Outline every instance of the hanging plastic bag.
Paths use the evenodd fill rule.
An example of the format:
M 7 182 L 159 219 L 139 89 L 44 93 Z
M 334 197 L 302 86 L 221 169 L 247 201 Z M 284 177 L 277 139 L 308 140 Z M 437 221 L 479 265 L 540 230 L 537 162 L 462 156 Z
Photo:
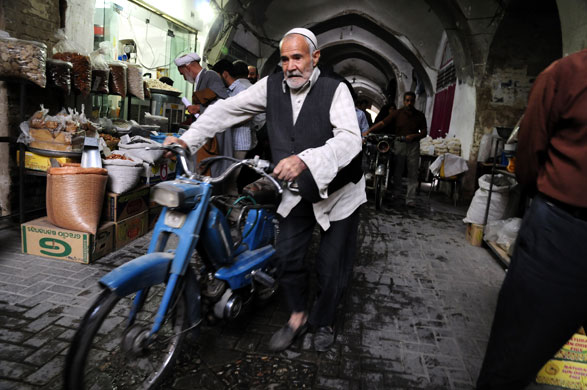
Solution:
M 64 61 L 71 62 L 73 65 L 73 71 L 72 76 L 74 90 L 84 96 L 88 96 L 91 90 L 92 70 L 90 57 L 84 51 L 77 48 L 75 46 L 66 36 L 63 29 L 59 29 L 56 35 L 58 42 L 53 48 L 53 58 Z
M 47 47 L 45 44 L 33 41 L 28 41 L 12 38 L 7 32 L 0 30 L 0 76 L 5 77 L 16 77 L 28 80 L 38 85 L 43 88 L 46 86 L 46 69 Z
M 128 84 L 128 93 L 136 97 L 141 100 L 145 99 L 143 84 L 143 72 L 141 66 L 136 64 L 128 64 L 127 74 Z
M 92 66 L 92 86 L 91 90 L 94 92 L 109 94 L 109 84 L 110 68 L 106 59 L 109 55 L 110 49 L 108 42 L 101 42 L 99 45 L 99 49 L 91 53 L 90 55 Z
M 52 86 L 60 89 L 67 95 L 71 94 L 72 74 L 73 68 L 73 64 L 70 62 L 63 61 L 51 58 L 53 59 L 47 59 L 46 65 L 48 78 L 48 86 Z
M 127 93 L 127 66 L 125 63 L 118 61 L 113 61 L 108 63 L 110 70 L 110 77 L 109 86 L 110 94 L 120 95 L 123 98 L 125 98 Z

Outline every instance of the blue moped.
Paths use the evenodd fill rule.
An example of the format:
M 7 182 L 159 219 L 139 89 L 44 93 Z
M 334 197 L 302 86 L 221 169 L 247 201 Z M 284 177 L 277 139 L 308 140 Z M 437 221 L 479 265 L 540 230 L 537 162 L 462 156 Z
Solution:
M 172 366 L 189 331 L 198 333 L 200 324 L 205 316 L 227 319 L 237 318 L 244 304 L 256 300 L 266 300 L 273 295 L 277 287 L 270 261 L 275 254 L 274 243 L 277 227 L 275 209 L 282 191 L 280 184 L 267 173 L 273 169 L 268 161 L 256 159 L 236 160 L 220 177 L 212 178 L 195 174 L 188 168 L 186 151 L 177 145 L 164 145 L 163 149 L 174 152 L 178 156 L 186 175 L 174 181 L 160 183 L 155 187 L 151 199 L 164 207 L 156 223 L 147 254 L 118 267 L 100 279 L 103 291 L 86 313 L 74 337 L 66 358 L 64 377 L 64 387 L 71 390 L 94 389 L 148 389 L 156 387 Z M 226 198 L 212 195 L 213 185 L 222 181 L 238 166 L 247 167 L 262 175 L 265 185 L 255 184 L 236 203 L 240 210 L 235 229 L 231 229 L 229 222 L 221 210 L 227 207 L 230 214 L 233 204 L 226 203 Z M 178 241 L 174 249 L 168 249 L 172 241 Z M 243 199 L 248 199 L 247 203 L 240 207 Z

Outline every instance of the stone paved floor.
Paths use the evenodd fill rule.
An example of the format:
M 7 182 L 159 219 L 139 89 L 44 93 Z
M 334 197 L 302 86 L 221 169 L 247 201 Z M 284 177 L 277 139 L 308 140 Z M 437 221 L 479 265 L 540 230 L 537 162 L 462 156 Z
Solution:
M 420 205 L 415 209 L 386 205 L 384 212 L 375 212 L 372 202 L 363 207 L 360 230 L 360 251 L 355 264 L 351 287 L 342 303 L 337 342 L 329 352 L 318 354 L 311 348 L 311 334 L 307 335 L 286 351 L 278 354 L 267 352 L 267 340 L 286 320 L 287 315 L 276 300 L 263 308 L 248 313 L 237 322 L 202 326 L 202 337 L 193 341 L 185 348 L 173 373 L 160 388 L 167 389 L 288 389 L 292 388 L 339 389 L 473 389 L 484 351 L 499 287 L 505 272 L 485 249 L 471 246 L 465 239 L 464 208 L 456 209 L 441 195 L 430 203 L 422 195 Z M 96 281 L 109 270 L 145 252 L 150 237 L 146 236 L 89 266 L 21 254 L 18 229 L 3 228 L 0 233 L 0 389 L 60 389 L 64 356 L 77 323 L 99 291 Z

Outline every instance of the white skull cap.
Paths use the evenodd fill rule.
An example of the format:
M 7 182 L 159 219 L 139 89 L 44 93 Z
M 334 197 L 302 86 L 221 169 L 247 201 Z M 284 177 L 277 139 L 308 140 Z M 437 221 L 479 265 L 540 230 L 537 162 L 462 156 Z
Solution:
M 178 67 L 182 66 L 187 65 L 195 61 L 198 62 L 202 59 L 201 58 L 197 53 L 193 52 L 194 53 L 189 53 L 179 57 L 174 60 L 175 65 Z
M 303 36 L 307 38 L 311 41 L 314 46 L 314 49 L 318 49 L 317 43 L 317 39 L 314 33 L 308 29 L 304 28 L 294 28 L 290 30 L 285 34 L 284 33 L 284 37 L 291 34 L 298 34 Z

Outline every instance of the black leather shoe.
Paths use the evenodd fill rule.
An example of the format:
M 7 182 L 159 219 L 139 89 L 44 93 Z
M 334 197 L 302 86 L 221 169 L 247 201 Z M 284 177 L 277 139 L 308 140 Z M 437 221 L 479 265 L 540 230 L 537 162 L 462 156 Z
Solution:
M 335 340 L 335 334 L 334 329 L 330 326 L 324 326 L 318 328 L 314 336 L 314 349 L 318 352 L 325 352 L 331 347 Z
M 287 349 L 293 342 L 297 337 L 304 334 L 307 329 L 307 322 L 306 322 L 295 330 L 290 327 L 289 322 L 272 335 L 269 344 L 269 349 L 272 351 L 281 351 Z

